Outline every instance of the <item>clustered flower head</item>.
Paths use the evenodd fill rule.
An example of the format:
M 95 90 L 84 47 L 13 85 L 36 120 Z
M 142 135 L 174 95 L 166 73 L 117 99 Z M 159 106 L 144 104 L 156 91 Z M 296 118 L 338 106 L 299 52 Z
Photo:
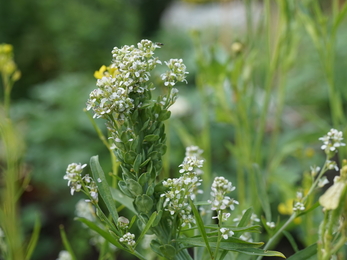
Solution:
M 125 243 L 130 246 L 133 247 L 135 244 L 136 243 L 134 239 L 135 239 L 135 235 L 129 232 L 128 232 L 122 236 L 119 240 L 121 243 Z
M 213 182 L 211 188 L 211 192 L 212 200 L 208 200 L 211 204 L 211 209 L 217 211 L 219 216 L 220 211 L 222 211 L 228 208 L 230 208 L 230 210 L 234 210 L 235 207 L 234 204 L 240 204 L 235 200 L 225 195 L 227 194 L 236 189 L 235 188 L 235 187 L 231 185 L 233 184 L 223 177 L 216 177 Z
M 132 112 L 136 105 L 135 99 L 140 96 L 146 91 L 153 90 L 153 84 L 149 83 L 151 72 L 157 65 L 162 63 L 158 58 L 153 56 L 155 49 L 160 48 L 162 44 L 154 43 L 148 40 L 143 40 L 137 44 L 137 48 L 133 45 L 130 46 L 126 45 L 121 48 L 115 47 L 112 51 L 113 58 L 112 63 L 109 67 L 102 66 L 100 70 L 94 74 L 98 78 L 96 84 L 98 88 L 92 91 L 87 102 L 87 110 L 93 109 L 94 113 L 94 117 L 100 118 L 109 115 L 113 115 L 115 119 L 123 120 L 128 115 Z M 164 63 L 169 67 L 169 71 L 161 76 L 165 86 L 170 86 L 170 96 L 161 102 L 165 103 L 169 100 L 170 106 L 176 99 L 177 90 L 171 89 L 177 82 L 185 82 L 186 68 L 182 60 L 173 59 Z
M 234 232 L 228 228 L 220 228 L 220 230 L 221 234 L 224 239 L 228 239 L 228 238 L 233 236 L 234 234 Z
M 78 192 L 80 191 L 82 187 L 81 180 L 81 174 L 83 170 L 87 165 L 88 164 L 74 163 L 70 164 L 69 164 L 66 171 L 66 175 L 63 178 L 66 180 L 68 180 L 68 186 L 70 186 L 71 190 L 71 195 L 73 195 L 75 191 Z
M 68 165 L 66 172 L 66 174 L 63 178 L 67 180 L 68 180 L 68 186 L 70 187 L 71 191 L 71 195 L 73 195 L 75 191 L 77 192 L 81 191 L 84 186 L 86 190 L 87 190 L 91 198 L 91 200 L 86 200 L 86 202 L 98 203 L 98 189 L 96 184 L 92 177 L 90 177 L 88 173 L 86 175 L 82 177 L 82 172 L 83 170 L 87 165 L 88 164 L 74 163 Z M 100 178 L 96 181 L 101 182 Z
M 195 224 L 195 219 L 192 214 L 190 205 L 189 204 L 189 199 L 194 200 L 197 194 L 203 192 L 197 188 L 201 185 L 201 179 L 196 171 L 203 166 L 203 160 L 199 160 L 195 156 L 191 157 L 185 157 L 183 163 L 179 166 L 183 168 L 179 171 L 184 174 L 178 178 L 170 178 L 163 182 L 163 186 L 167 187 L 169 190 L 160 196 L 165 197 L 164 206 L 165 210 L 170 212 L 171 216 L 177 213 L 181 218 L 183 227 L 187 225 Z M 187 150 L 191 149 L 191 147 L 188 147 Z
M 305 207 L 303 203 L 301 202 L 295 202 L 294 206 L 293 207 L 293 211 L 304 211 L 305 209 Z
M 186 82 L 186 74 L 188 74 L 188 72 L 186 72 L 186 67 L 184 64 L 182 59 L 171 59 L 170 61 L 166 62 L 165 63 L 169 69 L 170 70 L 163 74 L 162 73 L 161 77 L 164 82 L 165 87 L 166 86 L 174 86 L 178 80 L 179 83 L 180 82 Z
M 341 146 L 345 146 L 345 143 L 342 142 L 343 138 L 343 134 L 342 131 L 339 131 L 335 129 L 331 129 L 326 135 L 318 139 L 322 141 L 323 141 L 323 146 L 322 144 L 321 149 L 325 151 L 326 154 L 329 154 L 331 152 L 337 152 L 337 148 L 338 148 Z

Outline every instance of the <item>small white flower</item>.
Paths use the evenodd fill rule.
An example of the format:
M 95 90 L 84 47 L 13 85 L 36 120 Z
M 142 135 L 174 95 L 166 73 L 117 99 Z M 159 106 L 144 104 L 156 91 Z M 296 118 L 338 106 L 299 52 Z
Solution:
M 222 236 L 224 239 L 228 239 L 228 238 L 233 236 L 234 234 L 235 233 L 228 228 L 221 228 L 220 231 L 222 235 Z
M 305 209 L 305 207 L 303 203 L 301 202 L 296 202 L 293 207 L 293 211 L 304 211 Z
M 345 143 L 342 142 L 343 138 L 343 134 L 342 131 L 339 131 L 335 129 L 331 129 L 326 135 L 318 139 L 320 140 L 324 143 L 323 144 L 321 147 L 321 149 L 325 151 L 326 154 L 329 154 L 331 152 L 337 152 L 337 148 L 338 148 L 341 146 L 345 146 Z
M 135 244 L 136 243 L 134 239 L 135 239 L 135 235 L 129 232 L 126 233 L 126 234 L 122 236 L 119 240 L 121 243 L 125 243 L 130 246 L 133 247 Z
M 56 259 L 58 260 L 72 260 L 72 258 L 69 252 L 64 250 L 60 251 L 58 258 Z
M 336 162 L 334 161 L 327 160 L 326 162 L 327 164 L 328 169 L 330 170 L 335 169 L 337 172 L 339 169 Z
M 275 223 L 273 222 L 266 222 L 266 225 L 271 229 L 275 228 Z
M 323 176 L 320 180 L 319 178 L 318 187 L 320 187 L 320 188 L 325 186 L 325 185 L 329 183 L 329 182 L 326 176 Z
M 218 211 L 218 215 L 219 215 L 219 211 L 224 210 L 229 207 L 233 211 L 235 207 L 234 204 L 239 204 L 238 201 L 224 195 L 236 189 L 232 185 L 232 183 L 227 180 L 223 177 L 216 177 L 213 182 L 211 188 L 211 193 L 212 199 L 208 201 L 211 205 L 211 209 L 214 210 Z
M 314 177 L 319 173 L 320 169 L 320 167 L 316 166 L 312 166 L 310 167 L 311 171 L 311 176 Z

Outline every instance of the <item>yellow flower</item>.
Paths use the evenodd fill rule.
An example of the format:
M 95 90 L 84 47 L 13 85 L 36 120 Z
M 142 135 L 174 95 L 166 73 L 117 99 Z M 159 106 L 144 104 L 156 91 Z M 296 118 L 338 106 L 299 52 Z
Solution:
M 102 65 L 99 70 L 100 71 L 95 71 L 94 73 L 94 77 L 97 79 L 101 79 L 104 75 L 104 74 L 107 69 L 108 68 L 104 65 Z
M 105 76 L 109 76 L 114 77 L 119 73 L 118 69 L 114 67 L 107 67 L 104 65 L 102 65 L 99 70 L 94 72 L 94 76 L 96 79 L 100 79 Z

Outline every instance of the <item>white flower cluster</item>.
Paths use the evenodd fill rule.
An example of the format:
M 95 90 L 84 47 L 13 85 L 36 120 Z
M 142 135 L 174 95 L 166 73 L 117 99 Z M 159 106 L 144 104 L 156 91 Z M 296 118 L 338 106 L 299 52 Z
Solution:
M 95 182 L 91 176 L 90 178 L 89 173 L 82 177 L 82 173 L 83 169 L 87 166 L 87 164 L 75 163 L 71 163 L 73 164 L 69 164 L 66 171 L 66 175 L 64 175 L 64 179 L 68 180 L 68 186 L 70 187 L 71 191 L 71 195 L 73 195 L 75 191 L 77 192 L 81 191 L 81 190 L 83 186 L 87 188 L 89 193 L 91 197 L 91 200 L 86 200 L 86 202 L 98 203 L 98 191 L 97 186 Z M 98 179 L 99 183 L 102 180 Z
M 164 82 L 165 87 L 166 86 L 173 86 L 178 82 L 186 82 L 186 74 L 188 74 L 188 72 L 186 72 L 186 67 L 184 64 L 182 59 L 170 59 L 167 63 L 165 60 L 165 63 L 169 69 L 170 70 L 163 74 L 162 73 L 161 77 Z
M 66 180 L 68 180 L 68 185 L 71 189 L 71 195 L 73 195 L 75 191 L 78 192 L 80 191 L 82 187 L 81 180 L 81 174 L 83 170 L 87 165 L 88 164 L 74 163 L 70 164 L 69 164 L 66 171 L 66 175 L 63 178 Z
M 123 120 L 135 107 L 134 98 L 148 90 L 153 90 L 152 84 L 148 84 L 150 77 L 150 73 L 157 65 L 162 63 L 158 58 L 153 56 L 155 49 L 160 48 L 160 44 L 152 42 L 148 40 L 143 40 L 137 44 L 137 48 L 133 45 L 130 46 L 126 45 L 121 48 L 115 47 L 112 51 L 113 58 L 112 63 L 107 69 L 104 65 L 96 74 L 98 79 L 96 84 L 98 88 L 93 90 L 90 94 L 89 100 L 87 102 L 87 110 L 93 109 L 94 113 L 94 117 L 100 118 L 112 114 L 118 119 Z M 171 91 L 171 89 L 176 83 L 185 81 L 186 67 L 181 59 L 172 59 L 165 63 L 169 67 L 169 71 L 161 75 L 164 85 L 170 87 L 170 93 L 169 97 L 162 101 L 166 103 L 167 100 L 170 105 L 176 100 L 177 90 Z
M 276 226 L 277 225 L 273 222 L 266 222 L 266 224 L 270 229 L 274 229 Z
M 134 238 L 135 240 L 135 235 L 129 232 L 128 232 L 122 236 L 119 240 L 121 243 L 125 243 L 132 247 L 133 246 L 134 246 L 136 242 L 135 242 Z
M 161 60 L 153 56 L 155 48 L 160 48 L 160 46 L 148 40 L 143 40 L 138 44 L 137 48 L 133 45 L 130 46 L 126 45 L 122 48 L 115 47 L 112 52 L 113 56 L 112 64 L 109 68 L 110 73 L 104 73 L 97 81 L 97 88 L 91 92 L 89 100 L 87 102 L 87 110 L 93 109 L 95 113 L 93 117 L 102 117 L 108 114 L 116 113 L 121 119 L 131 111 L 134 107 L 134 101 L 131 97 L 131 93 L 143 93 L 149 86 L 145 83 L 149 81 L 150 71 L 154 69 L 157 64 L 161 64 Z
M 217 211 L 219 217 L 220 211 L 227 209 L 228 207 L 232 210 L 234 210 L 234 204 L 239 204 L 238 201 L 234 200 L 227 196 L 225 196 L 226 194 L 231 192 L 231 191 L 235 190 L 235 187 L 231 185 L 233 184 L 223 177 L 216 177 L 213 182 L 213 183 L 211 187 L 211 192 L 212 200 L 207 201 L 212 204 L 211 205 L 211 209 Z
M 331 129 L 326 135 L 318 139 L 322 141 L 323 141 L 323 146 L 322 144 L 321 149 L 325 151 L 328 154 L 330 152 L 336 151 L 337 153 L 337 148 L 339 148 L 341 146 L 345 146 L 345 143 L 342 142 L 343 138 L 343 134 L 342 131 L 339 131 L 335 129 Z
M 294 206 L 293 207 L 293 211 L 297 211 L 301 212 L 299 211 L 304 211 L 305 209 L 305 207 L 303 203 L 301 202 L 295 202 Z
M 98 190 L 97 186 L 95 182 L 89 175 L 90 174 L 86 174 L 82 179 L 85 183 L 86 184 L 86 188 L 88 188 L 90 196 L 91 196 L 93 202 L 97 203 L 98 201 Z M 87 200 L 85 201 L 89 202 L 91 201 Z M 99 179 L 98 181 L 100 181 Z
M 228 228 L 221 228 L 220 230 L 221 234 L 224 239 L 228 239 L 228 238 L 233 236 L 234 234 L 234 232 Z
M 166 198 L 163 205 L 166 211 L 169 211 L 171 215 L 175 215 L 173 214 L 178 213 L 182 221 L 182 227 L 187 226 L 185 225 L 191 226 L 191 224 L 195 224 L 195 219 L 191 212 L 191 208 L 189 204 L 189 199 L 194 200 L 197 194 L 203 192 L 197 188 L 201 185 L 201 181 L 202 181 L 197 172 L 203 165 L 203 160 L 199 160 L 196 156 L 189 157 L 185 156 L 183 163 L 179 166 L 183 168 L 179 172 L 184 174 L 181 177 L 172 179 L 170 178 L 163 182 L 163 186 L 164 186 L 170 189 L 161 196 Z M 192 148 L 188 147 L 187 151 Z
M 57 259 L 58 260 L 72 260 L 72 258 L 69 252 L 65 250 L 62 250 L 62 252 L 61 250 Z

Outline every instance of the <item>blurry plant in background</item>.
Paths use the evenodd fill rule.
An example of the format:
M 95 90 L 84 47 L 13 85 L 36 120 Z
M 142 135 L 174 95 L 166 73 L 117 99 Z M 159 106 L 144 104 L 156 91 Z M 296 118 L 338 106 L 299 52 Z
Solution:
M 6 44 L 0 44 L 0 72 L 2 80 L 3 95 L 3 99 L 0 104 L 0 149 L 1 147 L 0 160 L 1 167 L 0 176 L 0 259 L 19 259 L 17 260 L 31 259 L 32 254 L 36 245 L 38 239 L 40 227 L 40 223 L 38 218 L 36 219 L 35 226 L 30 239 L 28 242 L 25 241 L 21 223 L 19 203 L 21 195 L 29 185 L 30 177 L 29 172 L 25 169 L 23 161 L 24 153 L 24 144 L 22 136 L 19 134 L 16 123 L 10 119 L 10 106 L 11 92 L 13 85 L 20 77 L 20 73 L 13 59 L 13 49 L 12 45 Z

